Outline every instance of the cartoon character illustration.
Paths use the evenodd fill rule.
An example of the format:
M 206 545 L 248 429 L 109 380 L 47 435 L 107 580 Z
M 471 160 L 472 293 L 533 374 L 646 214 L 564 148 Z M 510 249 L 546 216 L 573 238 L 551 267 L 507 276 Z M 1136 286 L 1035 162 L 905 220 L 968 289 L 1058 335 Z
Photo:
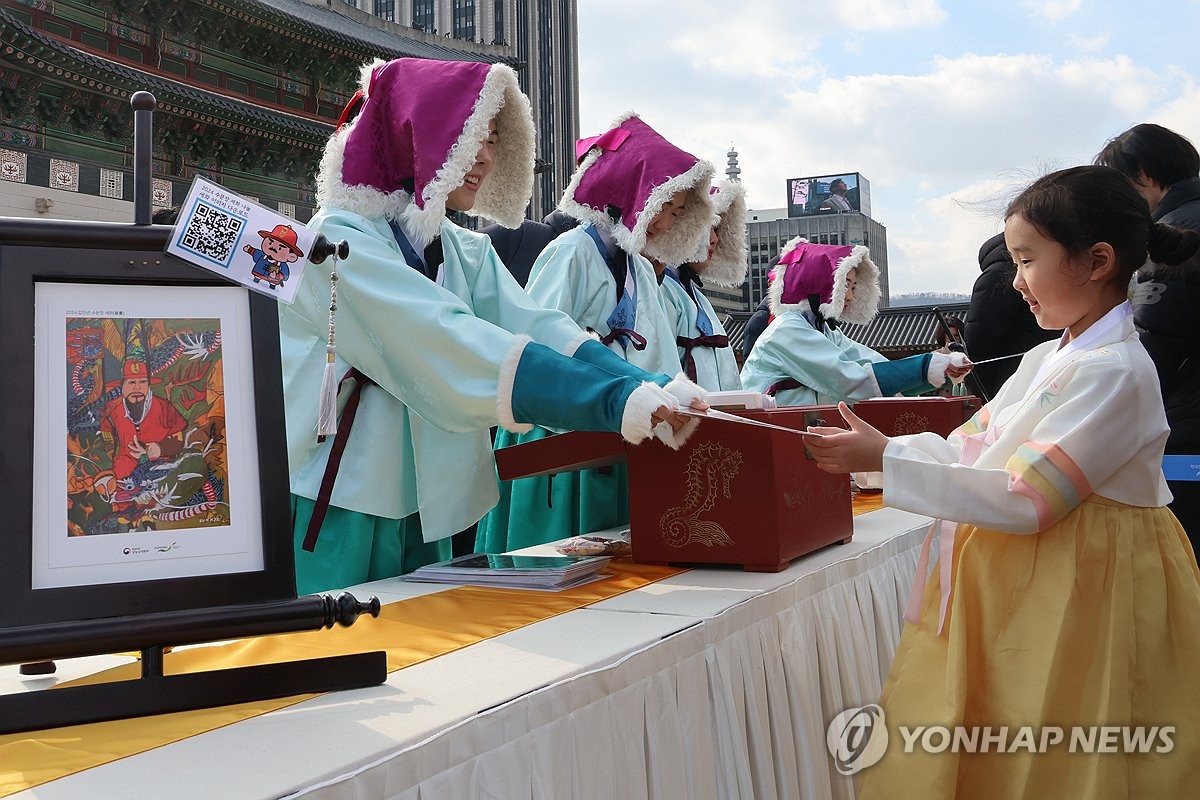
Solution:
M 286 281 L 290 275 L 289 265 L 305 255 L 297 246 L 298 236 L 294 229 L 284 224 L 278 224 L 270 231 L 258 231 L 258 235 L 262 237 L 262 248 L 258 249 L 246 244 L 242 249 L 254 258 L 254 266 L 251 272 L 254 282 L 265 281 L 273 291 Z
M 66 365 L 68 426 L 67 533 L 72 536 L 229 525 L 228 486 L 220 328 L 217 319 L 96 319 L 76 318 L 68 320 Z M 105 382 L 105 361 L 119 366 Z
M 97 490 L 113 502 L 114 509 L 128 506 L 131 499 L 119 498 L 122 493 L 116 489 L 130 478 L 139 464 L 173 458 L 182 450 L 182 435 L 186 422 L 170 403 L 156 397 L 149 389 L 150 385 L 162 383 L 160 378 L 150 377 L 147 362 L 137 355 L 124 360 L 121 381 L 115 381 L 105 388 L 120 388 L 120 396 L 110 401 L 102 413 L 99 430 L 111 436 L 114 442 L 111 473 L 99 476 L 95 483 Z

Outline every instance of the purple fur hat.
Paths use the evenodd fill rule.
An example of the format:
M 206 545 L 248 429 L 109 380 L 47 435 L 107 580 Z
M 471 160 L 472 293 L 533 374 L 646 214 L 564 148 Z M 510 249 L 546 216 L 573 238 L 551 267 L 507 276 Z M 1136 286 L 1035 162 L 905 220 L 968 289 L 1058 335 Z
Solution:
M 506 65 L 403 58 L 387 62 L 378 61 L 363 68 L 362 89 L 366 99 L 357 118 L 334 133 L 327 145 L 317 180 L 317 202 L 321 207 L 336 207 L 366 216 L 400 219 L 415 236 L 414 246 L 423 247 L 437 235 L 446 212 L 446 199 L 472 168 L 481 145 L 487 137 L 489 122 L 495 118 L 498 138 L 491 171 L 481 183 L 471 213 L 483 215 L 510 228 L 520 225 L 533 188 L 534 131 L 528 99 L 520 92 L 515 72 Z
M 592 223 L 611 231 L 617 244 L 628 253 L 645 253 L 667 264 L 675 265 L 685 262 L 695 254 L 712 223 L 713 212 L 709 194 L 709 183 L 714 171 L 710 164 L 675 147 L 631 111 L 613 122 L 609 131 L 592 141 L 583 140 L 580 146 L 588 148 L 582 162 L 573 175 L 559 206 L 563 212 L 586 223 Z M 688 191 L 686 206 L 670 230 L 648 241 L 647 234 L 648 225 L 675 193 L 682 190 Z M 607 212 L 609 205 L 620 210 L 620 218 L 615 224 Z
M 868 248 L 860 245 L 848 246 L 813 244 L 802 238 L 796 238 L 785 244 L 779 262 L 772 271 L 769 292 L 771 312 L 775 317 L 788 310 L 810 311 L 809 296 L 815 294 L 820 297 L 819 309 L 824 318 L 857 324 L 866 324 L 876 317 L 880 296 L 878 267 L 871 261 Z M 852 269 L 856 269 L 856 286 L 853 299 L 849 306 L 845 305 L 846 275 Z
M 745 191 L 740 182 L 724 180 L 712 186 L 710 197 L 715 215 L 712 226 L 717 229 L 719 243 L 707 266 L 701 274 L 703 282 L 728 287 L 736 287 L 744 282 L 748 266 L 748 256 L 746 236 L 746 214 Z M 694 263 L 703 261 L 707 252 L 708 241 L 706 236 L 699 252 L 690 260 Z

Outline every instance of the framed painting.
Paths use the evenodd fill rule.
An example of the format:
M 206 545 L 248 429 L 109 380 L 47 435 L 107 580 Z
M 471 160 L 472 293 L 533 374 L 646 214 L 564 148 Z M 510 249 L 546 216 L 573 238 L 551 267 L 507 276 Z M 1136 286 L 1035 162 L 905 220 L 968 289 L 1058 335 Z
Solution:
M 0 226 L 0 368 L 8 397 L 0 405 L 0 476 L 7 500 L 0 534 L 7 556 L 0 564 L 0 628 L 295 598 L 291 526 L 276 309 L 274 301 L 162 254 L 170 228 L 3 219 Z

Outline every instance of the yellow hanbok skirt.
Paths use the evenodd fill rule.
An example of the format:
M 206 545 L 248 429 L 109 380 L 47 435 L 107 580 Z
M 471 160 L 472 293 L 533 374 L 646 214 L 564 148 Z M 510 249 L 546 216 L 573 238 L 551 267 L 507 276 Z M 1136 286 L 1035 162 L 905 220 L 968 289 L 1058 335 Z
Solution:
M 943 633 L 938 634 L 941 587 L 937 569 L 927 583 L 920 622 L 906 626 L 880 700 L 890 738 L 883 759 L 861 772 L 860 799 L 968 798 L 972 800 L 1034 798 L 1175 799 L 1200 796 L 1200 572 L 1184 530 L 1167 508 L 1131 507 L 1093 495 L 1051 528 L 1036 535 L 1014 535 L 959 525 L 954 545 L 951 594 Z M 1076 753 L 1070 748 L 1074 725 L 1078 735 L 1101 741 L 1091 728 L 1126 726 L 1160 729 L 1149 748 L 1123 745 L 1124 732 L 1117 736 L 1116 752 L 1083 752 L 1088 738 L 1076 740 Z M 902 725 L 911 733 L 919 726 L 967 727 L 955 753 L 936 734 L 906 753 Z M 1013 752 L 995 752 L 999 727 L 1008 726 L 1006 750 L 1011 749 L 1020 727 L 1032 727 L 1041 753 L 1020 742 Z M 991 752 L 968 752 L 970 728 L 991 728 Z M 1063 728 L 1064 740 L 1054 745 L 1044 729 Z

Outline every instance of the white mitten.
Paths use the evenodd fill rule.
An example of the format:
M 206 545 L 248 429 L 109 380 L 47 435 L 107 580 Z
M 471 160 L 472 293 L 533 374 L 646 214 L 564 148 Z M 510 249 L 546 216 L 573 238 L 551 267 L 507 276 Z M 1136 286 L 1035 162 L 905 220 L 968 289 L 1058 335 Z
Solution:
M 689 407 L 694 400 L 706 400 L 707 393 L 704 389 L 689 379 L 683 372 L 677 374 L 675 378 L 663 388 L 678 400 L 680 407 Z
M 952 366 L 958 368 L 968 363 L 968 357 L 963 353 L 959 352 L 943 353 L 934 351 L 931 358 L 927 372 L 927 382 L 934 387 L 940 387 L 946 382 L 946 370 Z M 952 381 L 957 384 L 962 383 L 964 377 L 952 378 Z
M 678 373 L 675 378 L 665 386 L 664 390 L 676 399 L 677 403 L 675 409 L 690 407 L 694 400 L 705 401 L 706 393 L 704 389 L 692 381 L 683 373 Z M 677 434 L 668 423 L 658 423 L 654 429 L 654 435 L 673 449 L 678 449 L 683 445 L 700 423 L 699 418 L 691 418 Z
M 645 381 L 628 397 L 622 416 L 621 435 L 630 444 L 638 444 L 652 434 L 658 435 L 656 427 L 652 419 L 653 413 L 662 406 L 673 409 L 678 408 L 678 401 L 670 394 L 653 382 Z

